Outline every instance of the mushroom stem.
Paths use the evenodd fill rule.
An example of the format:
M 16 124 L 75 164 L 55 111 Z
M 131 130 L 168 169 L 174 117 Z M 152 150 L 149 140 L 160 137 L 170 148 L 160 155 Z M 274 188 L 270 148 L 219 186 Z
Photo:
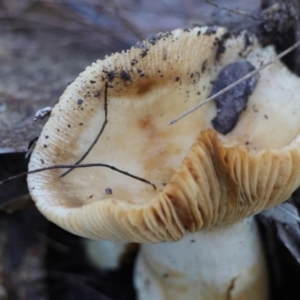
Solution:
M 84 239 L 84 243 L 87 256 L 92 264 L 97 267 L 101 270 L 115 270 L 120 266 L 120 262 L 121 258 L 126 252 L 129 243 L 125 242 L 116 241 L 102 240 L 96 240 Z
M 268 299 L 268 275 L 262 245 L 255 220 L 251 217 L 235 224 L 188 234 L 179 242 L 156 244 L 143 244 L 138 257 L 135 272 L 135 284 L 139 300 L 155 299 L 160 300 L 178 300 L 182 299 L 217 300 L 245 300 L 249 299 L 264 300 Z

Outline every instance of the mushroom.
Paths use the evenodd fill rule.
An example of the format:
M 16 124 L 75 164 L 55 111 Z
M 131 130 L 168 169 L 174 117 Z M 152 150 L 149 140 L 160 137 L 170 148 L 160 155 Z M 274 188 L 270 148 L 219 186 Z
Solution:
M 222 108 L 211 102 L 174 125 L 168 127 L 168 121 L 208 97 L 221 71 L 227 66 L 245 60 L 256 69 L 276 56 L 273 46 L 262 48 L 254 36 L 245 31 L 233 36 L 225 28 L 211 27 L 196 28 L 190 30 L 177 30 L 156 36 L 122 53 L 117 53 L 98 61 L 84 71 L 64 92 L 44 128 L 31 157 L 29 170 L 56 165 L 103 163 L 107 167 L 71 168 L 67 174 L 65 169 L 54 169 L 28 175 L 28 186 L 37 207 L 50 221 L 75 234 L 89 238 L 142 243 L 136 264 L 134 280 L 139 299 L 250 299 L 263 300 L 268 298 L 268 276 L 258 229 L 252 216 L 286 200 L 300 184 L 300 113 L 298 101 L 299 79 L 278 61 L 261 71 L 256 83 L 247 95 L 247 104 L 241 111 L 233 128 L 225 135 L 216 131 L 211 124 Z M 116 170 L 125 171 L 137 177 L 128 176 Z

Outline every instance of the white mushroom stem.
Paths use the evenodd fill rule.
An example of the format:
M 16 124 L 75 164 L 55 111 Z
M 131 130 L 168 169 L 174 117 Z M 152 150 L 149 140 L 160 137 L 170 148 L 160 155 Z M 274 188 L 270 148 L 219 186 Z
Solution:
M 135 272 L 135 286 L 137 290 L 139 300 L 213 300 L 254 300 L 268 300 L 268 275 L 261 242 L 258 229 L 252 217 L 234 224 L 186 235 L 183 239 L 177 242 L 157 244 L 143 244 L 138 257 Z
M 111 270 L 116 269 L 120 266 L 120 260 L 122 256 L 126 251 L 128 244 L 127 242 L 114 241 L 102 240 L 94 240 L 84 239 L 84 243 L 87 256 L 93 265 L 101 269 Z

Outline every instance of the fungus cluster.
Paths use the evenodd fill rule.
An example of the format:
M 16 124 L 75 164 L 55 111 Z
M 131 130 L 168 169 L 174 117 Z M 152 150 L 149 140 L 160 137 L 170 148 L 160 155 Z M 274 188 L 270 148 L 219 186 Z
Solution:
M 298 96 L 300 81 L 279 60 L 260 72 L 259 76 L 236 90 L 233 108 L 230 95 L 210 103 L 173 125 L 167 125 L 170 120 L 210 96 L 224 69 L 232 75 L 242 65 L 249 69 L 257 68 L 276 56 L 273 46 L 262 48 L 254 36 L 246 32 L 233 36 L 223 28 L 203 27 L 190 30 L 180 30 L 158 35 L 123 53 L 117 53 L 96 62 L 89 67 L 68 87 L 52 111 L 50 118 L 43 130 L 31 157 L 29 170 L 56 165 L 80 163 L 104 163 L 146 180 L 140 180 L 108 168 L 100 167 L 71 169 L 66 175 L 65 170 L 57 169 L 28 175 L 28 186 L 37 207 L 51 221 L 73 233 L 89 238 L 143 243 L 136 263 L 135 282 L 139 299 L 248 299 L 265 300 L 268 295 L 268 278 L 261 244 L 257 228 L 251 216 L 286 200 L 300 184 L 300 114 Z M 233 118 L 235 122 L 225 133 L 221 127 Z M 230 65 L 235 66 L 232 72 L 225 68 Z M 214 128 L 217 117 L 220 121 L 218 128 Z

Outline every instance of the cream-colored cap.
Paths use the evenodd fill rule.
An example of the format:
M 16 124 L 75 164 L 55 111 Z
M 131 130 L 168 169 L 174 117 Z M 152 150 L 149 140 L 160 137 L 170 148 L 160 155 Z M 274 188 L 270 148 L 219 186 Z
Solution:
M 211 120 L 217 115 L 216 104 L 212 101 L 172 126 L 167 125 L 170 120 L 208 97 L 219 72 L 228 64 L 245 59 L 257 68 L 276 56 L 273 47 L 261 48 L 254 37 L 246 32 L 233 36 L 223 28 L 203 27 L 190 30 L 178 30 L 157 36 L 123 53 L 117 53 L 98 61 L 84 71 L 66 90 L 53 110 L 50 118 L 43 130 L 30 160 L 29 170 L 61 164 L 73 164 L 81 158 L 98 134 L 105 119 L 104 100 L 107 91 L 107 124 L 99 140 L 82 163 L 101 163 L 108 164 L 145 179 L 156 185 L 156 190 L 150 185 L 104 167 L 74 169 L 64 177 L 59 176 L 66 171 L 59 169 L 28 175 L 29 190 L 38 208 L 47 218 L 70 232 L 86 237 L 141 242 L 158 242 L 179 240 L 185 233 L 233 222 L 280 203 L 287 199 L 300 184 L 300 111 L 299 107 L 300 81 L 281 62 L 277 62 L 260 72 L 257 84 L 247 103 L 247 109 L 241 113 L 237 124 L 231 132 L 223 136 L 212 129 Z

